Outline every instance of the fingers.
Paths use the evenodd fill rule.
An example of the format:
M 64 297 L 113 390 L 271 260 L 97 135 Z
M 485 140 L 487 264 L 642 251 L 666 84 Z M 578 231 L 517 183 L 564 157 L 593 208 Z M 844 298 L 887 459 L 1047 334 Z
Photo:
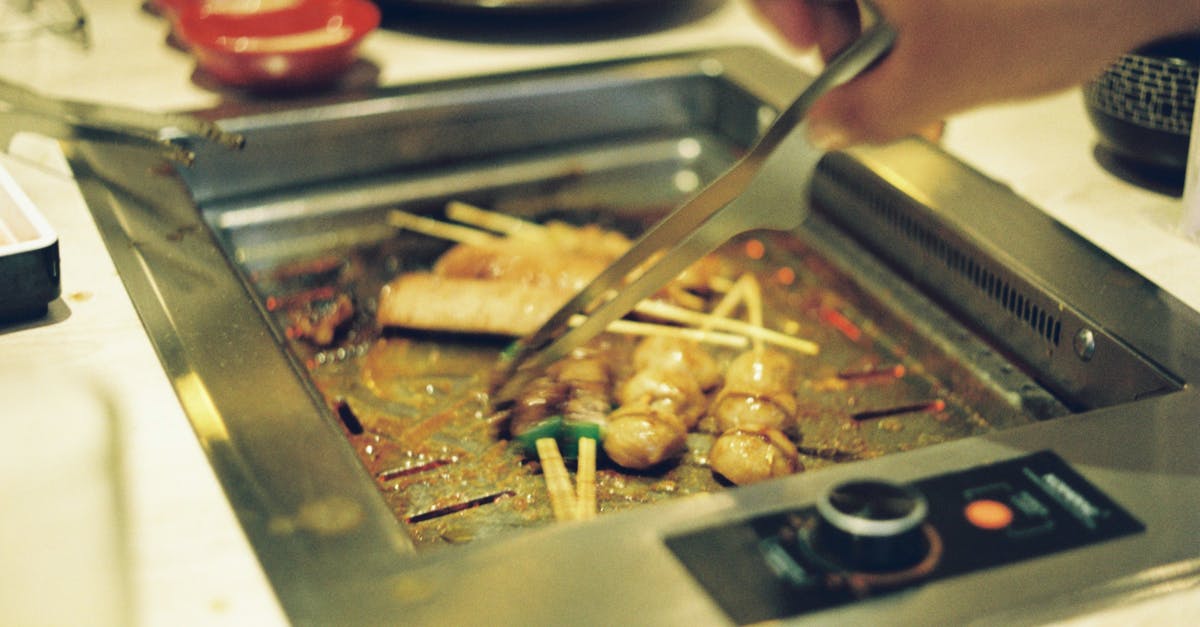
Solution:
M 752 0 L 751 4 L 758 13 L 763 17 L 765 22 L 783 37 L 788 43 L 797 48 L 804 49 L 816 45 L 817 35 L 814 29 L 814 22 L 807 3 L 802 0 Z
M 809 137 L 817 145 L 830 151 L 858 143 L 881 143 L 898 139 L 915 131 L 927 131 L 926 135 L 937 135 L 942 102 L 922 84 L 931 75 L 927 67 L 916 73 L 903 51 L 898 55 L 894 52 L 863 75 L 833 90 L 820 99 L 808 114 Z M 788 43 L 799 48 L 818 47 L 823 58 L 829 60 L 860 36 L 862 30 L 858 4 L 853 0 L 752 0 L 753 6 Z M 884 0 L 882 10 L 899 10 L 902 18 L 909 17 L 905 4 Z
M 752 0 L 751 4 L 770 26 L 780 34 L 792 46 L 803 49 L 816 46 L 827 61 L 858 35 L 860 28 L 858 7 L 854 0 Z
M 834 2 L 823 1 L 808 3 L 815 42 L 824 60 L 828 61 L 858 37 L 862 30 L 857 2 L 843 1 Z
M 941 121 L 950 104 L 943 84 L 950 76 L 938 64 L 930 62 L 930 53 L 937 50 L 940 44 L 927 45 L 924 41 L 929 3 L 924 0 L 909 2 L 881 0 L 877 4 L 898 35 L 892 50 L 863 74 L 829 92 L 816 103 L 808 115 L 810 139 L 820 147 L 833 150 L 860 143 L 887 143 L 918 132 L 934 139 L 940 136 Z M 837 37 L 857 38 L 858 31 Z
M 897 139 L 928 120 L 905 119 L 912 115 L 913 106 L 905 106 L 903 101 L 907 99 L 906 89 L 894 93 L 878 95 L 891 83 L 877 74 L 884 68 L 876 67 L 871 72 L 830 91 L 818 101 L 808 113 L 809 135 L 812 142 L 825 150 L 834 150 L 860 143 L 883 143 Z

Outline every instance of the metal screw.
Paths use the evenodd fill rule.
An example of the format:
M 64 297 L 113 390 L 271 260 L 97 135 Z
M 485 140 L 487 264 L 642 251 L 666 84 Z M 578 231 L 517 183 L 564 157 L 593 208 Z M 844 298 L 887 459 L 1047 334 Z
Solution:
M 1073 345 L 1077 356 L 1083 361 L 1089 361 L 1093 356 L 1095 351 L 1096 345 L 1094 333 L 1090 329 L 1084 328 L 1078 331 L 1074 336 Z

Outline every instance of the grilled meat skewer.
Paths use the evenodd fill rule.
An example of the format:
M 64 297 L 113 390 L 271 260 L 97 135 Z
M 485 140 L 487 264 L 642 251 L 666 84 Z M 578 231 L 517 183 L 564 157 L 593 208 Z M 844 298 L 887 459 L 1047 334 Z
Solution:
M 726 373 L 725 384 L 712 406 L 710 414 L 721 434 L 710 449 L 709 464 L 714 472 L 732 482 L 741 485 L 793 473 L 802 469 L 795 446 L 783 432 L 793 428 L 798 405 L 792 392 L 793 362 L 781 353 L 757 349 L 746 352 L 734 359 Z
M 719 371 L 709 354 L 695 343 L 669 338 L 646 338 L 640 342 L 634 354 L 635 373 L 622 387 L 620 394 L 621 407 L 610 415 L 603 446 L 610 459 L 625 468 L 644 469 L 657 465 L 682 454 L 686 448 L 686 434 L 705 412 L 707 402 L 703 387 L 712 387 L 714 376 L 719 379 Z

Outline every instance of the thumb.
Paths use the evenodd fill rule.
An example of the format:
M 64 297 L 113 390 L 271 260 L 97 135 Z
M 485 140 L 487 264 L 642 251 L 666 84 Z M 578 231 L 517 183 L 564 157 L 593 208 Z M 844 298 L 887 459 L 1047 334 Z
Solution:
M 829 91 L 812 106 L 807 117 L 809 139 L 817 146 L 827 150 L 835 150 L 859 143 L 886 143 L 911 134 L 937 121 L 936 104 L 921 95 L 922 89 L 915 81 L 901 79 L 902 70 L 889 56 L 876 66 L 852 80 Z

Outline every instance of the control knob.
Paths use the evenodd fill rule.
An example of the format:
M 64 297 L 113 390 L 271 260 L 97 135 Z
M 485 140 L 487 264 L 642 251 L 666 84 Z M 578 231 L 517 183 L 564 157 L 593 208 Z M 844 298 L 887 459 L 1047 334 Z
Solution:
M 821 552 L 847 570 L 871 572 L 904 571 L 922 561 L 930 551 L 929 541 L 922 527 L 928 511 L 928 504 L 924 495 L 914 488 L 880 480 L 855 480 L 837 485 L 821 496 L 816 505 L 819 520 L 816 531 L 816 544 Z

